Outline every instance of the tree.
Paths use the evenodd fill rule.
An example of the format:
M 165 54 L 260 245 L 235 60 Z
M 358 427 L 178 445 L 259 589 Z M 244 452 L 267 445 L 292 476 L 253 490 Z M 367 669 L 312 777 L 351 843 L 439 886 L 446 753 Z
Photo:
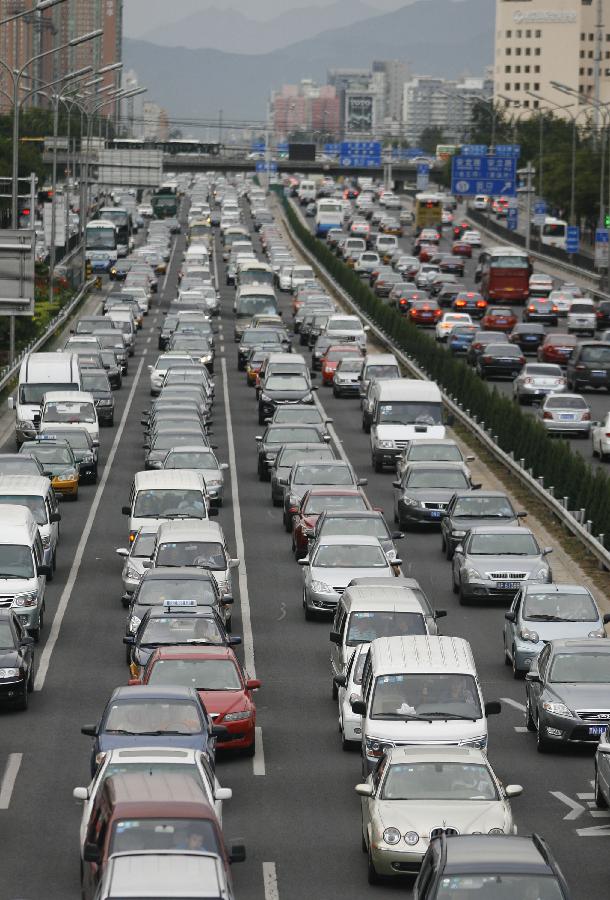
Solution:
M 435 154 L 437 145 L 440 144 L 446 143 L 442 129 L 437 126 L 431 126 L 424 129 L 421 133 L 419 139 L 419 146 L 425 151 L 429 153 Z

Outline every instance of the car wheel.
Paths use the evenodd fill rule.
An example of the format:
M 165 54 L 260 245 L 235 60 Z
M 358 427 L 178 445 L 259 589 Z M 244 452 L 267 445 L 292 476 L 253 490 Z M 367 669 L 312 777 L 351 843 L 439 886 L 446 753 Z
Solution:
M 381 879 L 376 870 L 373 863 L 371 851 L 369 846 L 368 853 L 368 870 L 367 874 L 368 878 L 368 883 L 371 885 L 377 885 L 381 883 Z
M 469 605 L 469 601 L 465 595 L 460 584 L 458 588 L 458 597 L 459 605 L 464 606 Z
M 257 469 L 258 475 L 258 477 L 260 481 L 264 481 L 266 480 L 265 475 L 265 471 L 264 466 L 261 459 L 259 458 Z
M 454 594 L 458 594 L 460 591 L 460 587 L 459 583 L 457 583 L 455 579 L 455 575 L 453 569 L 452 570 L 452 590 Z
M 361 830 L 361 848 L 363 853 L 368 853 L 368 849 L 366 841 L 364 835 L 364 831 L 362 827 Z
M 598 772 L 596 767 L 595 776 L 594 791 L 594 795 L 595 803 L 598 809 L 605 809 L 609 806 L 600 788 L 599 781 L 599 777 Z
M 383 464 L 381 460 L 373 454 L 373 461 L 372 459 L 373 468 L 376 473 L 381 473 L 383 470 Z
M 529 696 L 530 695 L 526 694 L 525 724 L 527 730 L 531 732 L 535 731 L 536 727 L 531 712 L 531 708 Z
M 513 678 L 516 680 L 521 680 L 525 677 L 525 673 L 517 668 L 516 663 L 516 651 L 513 645 L 512 652 L 512 668 Z
M 335 387 L 333 385 L 333 395 L 335 398 L 339 398 L 340 395 L 339 394 Z

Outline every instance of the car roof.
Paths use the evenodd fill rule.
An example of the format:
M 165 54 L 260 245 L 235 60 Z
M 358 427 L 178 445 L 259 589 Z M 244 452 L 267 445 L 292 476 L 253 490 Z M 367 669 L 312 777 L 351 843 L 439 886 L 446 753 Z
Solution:
M 135 699 L 165 699 L 190 700 L 198 702 L 197 694 L 193 688 L 174 685 L 138 685 L 136 686 L 120 686 L 114 689 L 109 703 L 119 701 L 131 701 Z
M 448 636 L 412 635 L 407 636 L 380 637 L 371 642 L 371 662 L 376 676 L 399 673 L 424 671 L 429 672 L 476 674 L 476 668 L 470 644 L 464 638 Z
M 215 812 L 209 804 L 202 788 L 188 773 L 176 772 L 132 773 L 112 775 L 104 782 L 104 791 L 108 793 L 114 810 L 114 817 L 118 818 L 127 811 L 123 807 L 128 807 L 134 817 L 138 819 L 137 811 L 153 817 L 166 818 L 195 816 L 200 819 L 216 819 Z M 153 812 L 156 807 L 158 812 Z
M 538 592 L 557 593 L 584 594 L 582 595 L 591 596 L 591 592 L 583 585 L 567 583 L 552 583 L 548 584 L 532 583 L 526 583 L 521 587 L 524 592 L 534 591 Z
M 49 492 L 50 488 L 50 481 L 46 476 L 38 475 L 6 475 L 0 474 L 0 494 L 20 494 L 26 496 L 36 496 L 43 495 Z
M 188 519 L 184 520 L 172 520 L 162 523 L 158 528 L 159 543 L 163 540 L 187 541 L 199 539 L 204 540 L 216 540 L 224 543 L 225 538 L 222 528 L 218 523 L 205 520 L 197 520 Z
M 408 461 L 405 470 L 413 471 L 434 470 L 447 470 L 467 472 L 467 468 L 464 463 L 456 461 Z
M 508 525 L 504 526 L 500 525 L 488 525 L 484 526 L 478 526 L 469 530 L 470 535 L 481 534 L 485 535 L 490 534 L 506 534 L 519 535 L 528 534 L 534 537 L 532 530 L 526 527 L 515 525 Z
M 139 898 L 176 897 L 202 900 L 226 895 L 222 885 L 222 863 L 216 855 L 211 853 L 189 853 L 185 851 L 139 851 L 122 854 L 112 854 L 108 861 L 102 897 Z
M 499 872 L 517 872 L 527 874 L 549 874 L 553 871 L 533 839 L 529 837 L 512 835 L 463 835 L 458 838 L 449 838 L 444 843 L 446 855 L 443 874 Z
M 610 652 L 610 646 L 605 638 L 565 638 L 550 641 L 554 653 L 560 652 L 565 653 L 574 652 L 583 653 L 599 653 L 600 650 L 604 652 Z
M 186 657 L 197 659 L 206 659 L 217 658 L 234 660 L 236 656 L 230 647 L 223 645 L 191 646 L 193 645 L 169 645 L 171 646 L 155 648 L 151 658 L 158 659 L 166 659 L 171 658 L 182 659 Z
M 359 546 L 381 546 L 378 538 L 373 536 L 353 535 L 334 535 L 326 537 L 320 539 L 324 546 L 344 546 L 347 544 Z
M 86 402 L 93 403 L 92 395 L 88 392 L 80 391 L 49 391 L 44 394 L 47 402 L 55 402 L 59 401 L 66 402 Z
M 446 745 L 427 746 L 423 745 L 413 745 L 409 746 L 398 746 L 385 751 L 390 763 L 440 762 L 438 763 L 453 762 L 465 764 L 481 764 L 487 766 L 488 762 L 486 753 L 480 749 Z

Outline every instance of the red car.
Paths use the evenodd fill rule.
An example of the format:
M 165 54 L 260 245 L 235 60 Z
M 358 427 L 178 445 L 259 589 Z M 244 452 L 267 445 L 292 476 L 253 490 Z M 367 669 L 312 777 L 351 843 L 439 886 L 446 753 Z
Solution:
M 438 253 L 438 249 L 436 245 L 431 243 L 422 243 L 418 245 L 416 251 L 420 262 L 429 262 L 433 256 L 434 256 Z
M 418 300 L 413 302 L 409 311 L 409 317 L 410 321 L 417 325 L 426 326 L 434 326 L 438 322 L 442 315 L 442 311 L 437 302 L 434 300 Z
M 489 330 L 507 332 L 512 331 L 518 320 L 517 317 L 511 309 L 504 307 L 490 306 L 481 321 L 482 329 Z
M 459 256 L 468 258 L 472 258 L 472 246 L 468 243 L 460 240 L 453 242 L 452 249 L 452 255 Z
M 554 363 L 562 365 L 566 364 L 578 342 L 578 338 L 574 335 L 562 333 L 553 333 L 546 336 L 542 344 L 538 349 L 537 354 L 539 362 Z
M 429 299 L 425 291 L 414 288 L 413 289 L 409 289 L 403 292 L 399 298 L 397 306 L 399 311 L 404 314 L 407 314 L 413 303 Z
M 251 694 L 261 686 L 259 679 L 248 679 L 238 662 L 232 649 L 226 646 L 177 646 L 156 649 L 150 657 L 141 679 L 131 679 L 128 684 L 175 685 L 195 688 L 214 724 L 224 726 L 229 733 L 217 741 L 217 749 L 239 749 L 249 756 L 255 756 L 255 737 L 256 707 Z
M 293 517 L 292 536 L 292 550 L 297 560 L 307 555 L 308 547 L 308 537 L 312 534 L 319 516 L 327 509 L 334 509 L 360 511 L 373 510 L 372 505 L 362 490 L 355 487 L 340 488 L 323 487 L 310 489 L 303 497 L 297 512 Z
M 322 359 L 321 372 L 323 385 L 328 386 L 332 386 L 333 382 L 333 377 L 338 365 L 339 361 L 347 356 L 362 357 L 362 351 L 358 344 L 343 344 L 331 345 L 326 352 Z

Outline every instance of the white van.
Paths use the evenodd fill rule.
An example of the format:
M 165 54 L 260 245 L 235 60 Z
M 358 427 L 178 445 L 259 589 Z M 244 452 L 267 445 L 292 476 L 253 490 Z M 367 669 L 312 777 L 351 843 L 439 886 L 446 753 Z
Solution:
M 372 386 L 370 395 L 371 409 L 371 453 L 373 469 L 379 472 L 387 465 L 395 468 L 396 460 L 408 442 L 420 438 L 446 438 L 441 391 L 434 382 L 402 378 L 400 379 L 375 381 Z
M 388 259 L 398 248 L 398 239 L 395 235 L 378 234 L 375 240 L 374 249 L 384 260 Z
M 27 475 L 0 475 L 0 507 L 7 505 L 19 505 L 29 509 L 38 527 L 43 547 L 43 564 L 49 567 L 50 571 L 47 577 L 51 582 L 56 566 L 56 550 L 59 539 L 59 523 L 61 519 L 57 498 L 54 492 L 49 479 L 43 476 Z
M 297 195 L 299 202 L 302 206 L 307 204 L 316 200 L 317 194 L 317 190 L 316 183 L 312 180 L 308 180 L 302 179 L 297 189 Z
M 61 425 L 64 430 L 71 427 L 80 429 L 85 428 L 89 434 L 93 442 L 99 444 L 99 423 L 94 400 L 90 393 L 83 391 L 49 391 L 44 394 L 41 412 L 39 417 L 35 416 L 34 421 L 38 423 L 41 428 L 46 428 L 47 432 L 51 431 L 54 425 Z
M 369 326 L 363 326 L 362 322 L 357 315 L 337 314 L 329 317 L 323 332 L 324 335 L 332 339 L 334 343 L 357 343 L 364 350 L 366 347 L 366 335 L 369 330 Z
M 234 307 L 235 318 L 234 327 L 234 338 L 236 342 L 240 341 L 243 333 L 250 324 L 254 315 L 279 315 L 280 311 L 274 289 L 266 285 L 260 286 L 247 285 L 237 289 L 235 296 Z
M 582 298 L 575 298 L 568 308 L 566 321 L 568 333 L 588 334 L 590 337 L 594 337 L 596 332 L 597 324 L 596 306 L 593 300 L 589 298 L 584 297 Z
M 360 395 L 361 401 L 365 396 L 370 382 L 373 377 L 379 380 L 397 379 L 401 377 L 401 372 L 397 359 L 393 354 L 383 353 L 367 354 L 364 360 L 360 384 Z
M 37 431 L 34 421 L 34 415 L 39 414 L 44 394 L 48 391 L 56 390 L 67 391 L 80 391 L 82 387 L 81 374 L 77 355 L 71 352 L 41 352 L 28 354 L 21 364 L 17 394 L 8 398 L 8 407 L 16 411 L 16 440 L 18 448 L 25 440 L 34 440 Z
M 123 514 L 129 516 L 129 538 L 131 543 L 141 527 L 160 524 L 173 518 L 201 520 L 207 519 L 209 515 L 218 515 L 218 510 L 209 506 L 203 475 L 194 471 L 184 470 L 144 470 L 136 473 L 130 492 L 129 505 L 121 507 Z
M 50 573 L 50 568 L 44 564 L 44 551 L 38 527 L 30 510 L 22 505 L 0 505 L 0 605 L 12 607 L 22 626 L 27 629 L 35 641 L 39 640 L 44 618 L 46 578 Z
M 362 699 L 352 702 L 353 712 L 362 715 L 362 770 L 365 777 L 371 773 L 387 749 L 397 746 L 414 745 L 445 745 L 469 747 L 487 750 L 487 715 L 500 713 L 501 705 L 496 700 L 485 705 L 470 644 L 464 639 L 457 637 L 423 635 L 384 637 L 372 641 L 363 672 Z

